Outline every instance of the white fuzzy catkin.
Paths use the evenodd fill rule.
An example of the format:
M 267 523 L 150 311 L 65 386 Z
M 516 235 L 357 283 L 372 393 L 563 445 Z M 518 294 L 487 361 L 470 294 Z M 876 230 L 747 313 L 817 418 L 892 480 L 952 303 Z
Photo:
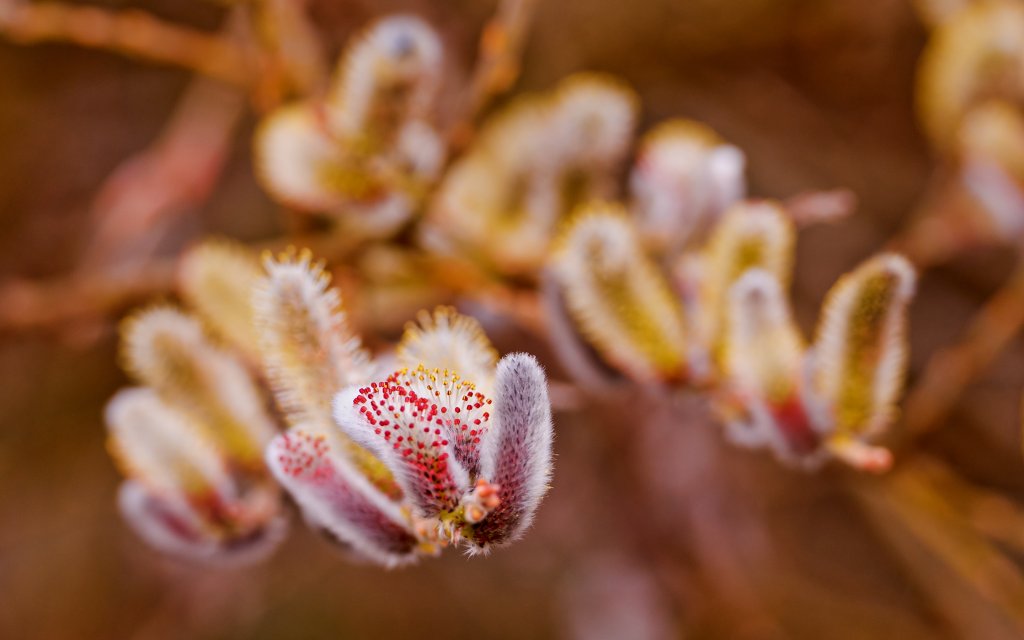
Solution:
M 724 143 L 714 132 L 704 125 L 693 121 L 674 119 L 661 124 L 644 136 L 630 178 L 632 206 L 640 232 L 648 246 L 675 254 L 719 219 L 726 209 L 746 195 L 745 156 L 737 147 Z
M 553 152 L 559 156 L 566 167 L 586 167 L 602 170 L 614 169 L 624 160 L 632 142 L 638 112 L 638 98 L 631 88 L 613 77 L 594 73 L 578 73 L 567 78 L 560 83 L 552 97 L 549 131 L 552 138 L 549 143 Z
M 460 314 L 450 307 L 439 307 L 432 313 L 422 310 L 417 316 L 417 322 L 408 324 L 397 349 L 398 362 L 404 367 L 414 368 L 421 364 L 428 368 L 447 369 L 457 372 L 477 385 L 482 392 L 487 393 L 490 388 L 497 360 L 497 354 L 477 320 Z
M 471 486 L 472 475 L 479 466 L 479 441 L 490 426 L 492 409 L 490 400 L 475 390 L 475 385 L 451 370 L 428 369 L 421 366 L 414 369 L 402 369 L 383 381 L 350 387 L 340 392 L 335 399 L 334 416 L 336 422 L 348 436 L 377 455 L 390 469 L 418 516 L 432 517 L 454 509 Z
M 790 399 L 796 392 L 801 372 L 804 347 L 792 317 L 790 306 L 778 281 L 769 271 L 754 268 L 738 279 L 729 292 L 729 323 L 726 336 L 724 361 L 727 379 L 745 393 L 759 396 L 771 403 L 780 404 Z
M 276 110 L 263 119 L 256 131 L 254 139 L 254 167 L 261 184 L 278 200 L 290 206 L 306 211 L 337 212 L 348 200 L 341 185 L 333 184 L 331 179 L 332 167 L 340 166 L 345 160 L 344 150 L 324 132 L 321 114 L 313 104 L 297 103 Z
M 898 254 L 886 253 L 870 259 L 840 279 L 826 297 L 814 344 L 814 360 L 813 383 L 816 394 L 830 407 L 837 436 L 869 437 L 885 427 L 892 419 L 906 368 L 907 348 L 906 344 L 907 308 L 915 290 L 916 274 L 908 260 Z
M 206 522 L 192 506 L 178 496 L 156 495 L 139 481 L 129 480 L 121 485 L 118 494 L 118 505 L 122 515 L 132 528 L 147 544 L 164 553 L 204 564 L 230 567 L 248 565 L 262 561 L 282 542 L 288 530 L 288 519 L 281 516 L 270 517 L 257 529 L 246 531 L 240 539 L 227 536 L 212 523 Z
M 233 493 L 231 480 L 222 456 L 213 443 L 201 433 L 187 417 L 167 404 L 152 389 L 136 387 L 121 390 L 108 402 L 104 413 L 110 440 L 110 449 L 125 474 L 140 481 L 152 491 L 168 496 L 173 495 L 211 491 L 227 498 Z
M 307 433 L 299 427 L 277 436 L 267 449 L 266 462 L 272 473 L 298 503 L 307 519 L 327 532 L 358 555 L 386 567 L 400 566 L 415 561 L 418 540 L 410 521 L 399 505 L 377 490 L 367 478 L 348 463 L 345 457 L 332 451 L 324 436 Z
M 217 337 L 249 355 L 253 355 L 257 347 L 257 337 L 253 319 L 251 290 L 261 274 L 259 263 L 253 251 L 240 243 L 218 239 L 204 241 L 188 249 L 182 257 L 178 273 L 178 283 L 183 298 L 202 318 L 205 323 L 215 331 Z
M 767 201 L 742 201 L 731 207 L 713 230 L 702 256 L 699 311 L 695 332 L 713 355 L 719 355 L 725 330 L 729 325 L 728 314 L 728 293 L 734 282 L 750 269 L 761 268 L 772 274 L 784 288 L 788 286 L 791 276 L 795 236 L 794 225 L 779 204 Z
M 498 364 L 495 385 L 495 401 L 496 423 L 485 436 L 481 452 L 481 476 L 499 487 L 500 504 L 474 530 L 473 539 L 477 548 L 485 550 L 492 545 L 500 545 L 519 539 L 530 525 L 541 500 L 548 490 L 552 472 L 552 453 L 553 427 L 546 378 L 542 368 L 532 355 L 521 353 L 506 355 Z
M 208 438 L 217 443 L 226 455 L 249 464 L 259 464 L 263 448 L 277 430 L 266 409 L 264 399 L 252 376 L 238 357 L 211 342 L 198 319 L 175 308 L 159 306 L 141 311 L 125 321 L 122 331 L 122 356 L 127 370 L 140 381 L 153 389 L 163 398 L 192 417 Z
M 420 18 L 409 15 L 399 15 L 380 19 L 361 33 L 347 50 L 327 99 L 331 127 L 338 137 L 353 138 L 369 130 L 378 135 L 387 135 L 407 121 L 424 117 L 431 106 L 440 86 L 442 59 L 442 47 L 436 32 Z
M 583 334 L 607 361 L 637 380 L 646 382 L 682 376 L 685 368 L 686 343 L 681 310 L 663 275 L 644 253 L 634 229 L 620 206 L 594 202 L 574 218 L 557 244 L 552 257 L 552 271 L 560 284 L 568 310 Z
M 350 331 L 337 288 L 329 288 L 330 277 L 319 263 L 314 263 L 309 252 L 286 254 L 276 259 L 268 256 L 264 261 L 266 275 L 259 283 L 254 294 L 254 309 L 260 336 L 260 349 L 269 379 L 278 404 L 292 425 L 330 422 L 332 400 L 335 393 L 346 386 L 369 379 L 372 369 L 370 358 L 362 348 L 359 338 Z

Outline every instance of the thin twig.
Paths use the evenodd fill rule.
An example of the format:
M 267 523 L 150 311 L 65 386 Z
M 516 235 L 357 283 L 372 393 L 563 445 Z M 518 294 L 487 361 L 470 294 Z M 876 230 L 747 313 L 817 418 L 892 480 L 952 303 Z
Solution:
M 217 81 L 199 76 L 188 86 L 158 139 L 145 149 L 122 162 L 103 184 L 92 205 L 92 234 L 80 259 L 79 270 L 93 272 L 110 266 L 119 268 L 148 259 L 160 241 L 170 219 L 205 202 L 217 184 L 231 148 L 236 127 L 245 111 L 246 101 L 242 93 Z
M 925 476 L 910 467 L 876 482 L 859 481 L 851 484 L 852 493 L 884 540 L 890 544 L 921 590 L 934 604 L 935 611 L 955 627 L 964 637 L 1017 638 L 1024 636 L 1024 578 L 1013 562 L 963 521 L 946 500 L 944 494 Z
M 994 240 L 978 229 L 977 203 L 965 189 L 954 169 L 945 168 L 937 171 L 915 211 L 909 216 L 912 221 L 905 229 L 887 243 L 888 249 L 903 254 L 920 270 L 925 270 L 946 262 L 961 253 Z
M 0 282 L 0 333 L 36 330 L 55 331 L 77 322 L 91 322 L 113 318 L 134 304 L 152 297 L 171 294 L 174 290 L 180 257 L 151 259 L 140 265 L 129 269 L 111 268 L 84 271 L 43 279 L 34 280 L 13 278 Z M 252 245 L 254 251 L 279 251 L 291 246 L 327 247 L 330 241 L 326 234 L 316 234 L 309 236 L 275 238 L 269 242 Z
M 1024 555 L 1024 508 L 1006 496 L 970 483 L 937 459 L 919 455 L 913 461 L 912 470 L 926 478 L 955 510 L 957 514 L 964 523 L 994 541 Z
M 512 87 L 520 73 L 520 62 L 535 5 L 537 0 L 502 0 L 495 15 L 485 27 L 481 37 L 476 65 L 466 95 L 462 100 L 462 110 L 449 131 L 448 139 L 453 150 L 464 148 L 472 135 L 474 124 L 485 109 L 495 97 Z
M 919 380 L 908 394 L 905 404 L 905 424 L 908 435 L 918 435 L 936 427 L 953 407 L 965 389 L 1006 347 L 1019 332 L 1024 320 L 1024 260 L 1016 268 L 1009 280 L 984 306 L 974 317 L 962 341 L 957 345 L 944 349 L 931 358 Z
M 76 322 L 91 321 L 108 316 L 144 299 L 171 290 L 174 280 L 175 266 L 173 261 L 149 262 L 138 268 L 113 272 L 96 272 L 60 277 L 45 281 L 9 280 L 0 285 L 0 333 L 5 332 L 47 329 L 58 329 Z
M 265 95 L 265 102 L 272 104 L 278 102 L 284 93 L 291 91 L 300 95 L 315 95 L 326 87 L 330 71 L 323 43 L 309 15 L 309 0 L 264 0 L 255 4 L 253 15 L 255 36 L 259 39 L 262 49 L 268 53 L 268 64 L 258 81 L 262 93 L 275 95 Z
M 13 41 L 25 44 L 52 42 L 64 42 L 185 68 L 235 85 L 248 86 L 253 74 L 250 62 L 239 47 L 226 38 L 167 23 L 144 12 L 135 10 L 113 11 L 97 7 L 77 6 L 52 2 L 31 3 L 6 0 L 0 7 L 0 32 Z

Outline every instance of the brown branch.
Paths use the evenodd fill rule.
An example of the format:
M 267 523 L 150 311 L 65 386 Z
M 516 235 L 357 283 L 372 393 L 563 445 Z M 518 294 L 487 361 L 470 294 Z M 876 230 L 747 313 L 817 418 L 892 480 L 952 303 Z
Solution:
M 142 151 L 122 162 L 103 184 L 92 205 L 92 232 L 80 261 L 79 270 L 91 272 L 111 267 L 118 268 L 147 259 L 160 240 L 170 218 L 190 210 L 206 201 L 217 184 L 229 154 L 236 126 L 245 112 L 246 102 L 240 91 L 200 76 L 189 85 L 158 139 Z
M 233 84 L 247 86 L 252 76 L 251 62 L 236 45 L 225 37 L 207 34 L 167 23 L 144 12 L 134 10 L 112 11 L 96 7 L 76 6 L 52 2 L 31 3 L 6 0 L 0 7 L 0 32 L 13 41 L 25 44 L 60 42 L 109 51 L 154 62 L 181 67 Z
M 13 279 L 0 284 L 0 332 L 56 329 L 78 322 L 90 322 L 126 308 L 151 296 L 169 291 L 173 286 L 175 266 L 173 261 L 151 263 L 138 268 L 116 272 L 97 272 L 56 278 L 44 281 Z
M 862 478 L 850 484 L 851 492 L 872 524 L 915 580 L 921 592 L 933 602 L 934 610 L 956 628 L 963 637 L 1018 638 L 1024 634 L 1024 577 L 1012 561 L 986 540 L 971 526 L 964 523 L 959 513 L 948 503 L 944 492 L 929 479 L 928 475 L 910 467 L 876 482 L 865 482 Z
M 38 280 L 13 278 L 0 282 L 0 334 L 36 330 L 47 331 L 59 331 L 73 324 L 101 321 L 120 314 L 132 306 L 153 297 L 172 294 L 175 288 L 179 257 L 149 260 L 131 268 L 108 268 L 84 271 Z M 254 251 L 281 251 L 290 246 L 325 248 L 338 245 L 329 234 L 320 233 L 306 236 L 287 236 L 252 245 Z
M 978 203 L 964 187 L 955 169 L 949 167 L 938 170 L 915 212 L 910 215 L 911 224 L 888 243 L 888 249 L 903 254 L 921 271 L 946 262 L 963 252 L 998 241 L 995 237 L 983 230 L 985 215 L 978 211 Z
M 457 150 L 465 147 L 472 135 L 474 124 L 486 107 L 496 96 L 512 87 L 520 73 L 520 61 L 529 29 L 531 19 L 537 0 L 502 0 L 496 14 L 485 27 L 481 37 L 476 65 L 465 97 L 461 100 L 462 110 L 449 131 L 448 139 L 452 148 Z
M 511 319 L 524 329 L 542 338 L 548 335 L 548 319 L 538 293 L 532 289 L 518 289 L 511 287 L 486 273 L 477 264 L 461 259 L 427 254 L 432 272 L 432 279 L 442 287 L 450 291 L 455 295 L 465 297 L 496 313 Z
M 309 0 L 264 0 L 258 4 L 257 18 L 267 43 L 267 48 L 271 49 L 292 87 L 302 95 L 314 95 L 325 87 L 331 71 L 321 40 L 309 15 Z
M 1008 497 L 976 485 L 972 484 L 953 471 L 940 460 L 918 455 L 912 463 L 912 470 L 925 477 L 954 509 L 963 522 L 990 539 L 1019 553 L 1024 553 L 1024 509 Z
M 974 317 L 962 341 L 958 344 L 941 351 L 931 358 L 917 383 L 908 394 L 905 404 L 905 423 L 908 434 L 912 436 L 923 433 L 939 425 L 972 380 L 985 370 L 1019 332 L 1024 320 L 1024 262 L 1022 260 L 1009 280 L 984 306 Z

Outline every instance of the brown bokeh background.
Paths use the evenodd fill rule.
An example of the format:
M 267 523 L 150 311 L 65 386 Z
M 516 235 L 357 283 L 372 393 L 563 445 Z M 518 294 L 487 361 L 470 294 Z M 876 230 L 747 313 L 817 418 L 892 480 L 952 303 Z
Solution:
M 593 637 L 644 637 L 646 618 L 685 615 L 685 602 L 661 603 L 644 578 L 623 567 L 622 531 L 644 524 L 627 520 L 629 493 L 608 493 L 618 460 L 615 451 L 595 439 L 595 422 L 608 419 L 602 407 L 557 416 L 555 485 L 527 539 L 484 560 L 454 554 L 394 573 L 350 564 L 300 525 L 267 565 L 233 572 L 177 566 L 148 551 L 121 522 L 113 500 L 119 479 L 103 447 L 102 404 L 126 380 L 117 368 L 113 323 L 83 337 L 72 331 L 1 335 L 0 344 L 0 638 L 365 638 L 412 637 L 541 638 L 586 631 Z M 794 290 L 803 327 L 812 328 L 821 298 L 833 279 L 879 248 L 909 220 L 935 166 L 913 113 L 914 71 L 927 34 L 905 0 L 632 0 L 541 0 L 526 54 L 520 89 L 547 87 L 574 70 L 597 69 L 621 75 L 640 91 L 645 125 L 676 114 L 703 120 L 747 152 L 752 194 L 779 197 L 807 189 L 849 187 L 861 203 L 853 219 L 801 233 Z M 185 72 L 62 45 L 23 47 L 0 42 L 0 276 L 51 277 L 72 268 L 89 220 L 87 206 L 102 180 L 124 159 L 155 138 L 189 78 Z M 826 474 L 806 475 L 781 469 L 762 454 L 726 451 L 730 464 L 753 470 L 772 487 L 760 512 L 770 519 L 790 575 L 779 575 L 777 594 L 787 635 L 800 638 L 955 638 Z M 982 485 L 1023 496 L 1024 476 L 1018 441 L 1020 389 L 1024 381 L 1024 355 L 1016 342 L 962 400 L 950 422 L 922 443 Z M 996 288 L 1009 270 L 1010 255 L 995 249 L 964 257 L 926 276 L 912 313 L 913 367 L 918 370 L 931 352 L 955 339 L 974 309 Z M 175 243 L 212 231 L 248 240 L 270 237 L 280 229 L 277 207 L 262 195 L 252 176 L 249 152 L 250 117 L 237 139 L 228 170 L 209 202 L 184 216 Z M 321 25 L 335 44 L 372 16 L 403 8 L 423 12 L 450 38 L 456 55 L 467 54 L 491 3 L 321 0 Z M 132 4 L 167 18 L 207 28 L 216 27 L 223 10 L 212 4 L 163 1 Z M 666 437 L 665 473 L 670 475 L 701 454 L 688 439 Z M 619 413 L 623 429 L 639 428 L 648 416 L 640 407 Z M 511 333 L 497 338 L 500 348 L 546 349 Z M 798 601 L 786 585 L 811 585 L 818 598 Z M 587 628 L 587 612 L 608 623 Z M 712 624 L 701 637 L 725 637 Z M 708 425 L 679 424 L 679 429 L 710 429 Z

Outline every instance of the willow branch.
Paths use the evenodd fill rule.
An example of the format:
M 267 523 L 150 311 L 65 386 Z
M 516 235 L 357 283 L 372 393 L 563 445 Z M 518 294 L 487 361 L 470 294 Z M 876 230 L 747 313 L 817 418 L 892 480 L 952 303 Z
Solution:
M 462 111 L 449 132 L 450 145 L 456 149 L 465 147 L 472 134 L 473 124 L 488 105 L 496 96 L 512 87 L 519 75 L 521 59 L 532 16 L 537 0 L 502 0 L 496 14 L 485 27 L 480 40 L 476 65 L 465 98 L 461 101 Z
M 931 358 L 919 380 L 908 394 L 905 406 L 905 423 L 907 431 L 911 436 L 923 433 L 939 425 L 944 417 L 949 413 L 970 382 L 988 367 L 1018 333 L 1024 321 L 1024 262 L 1020 262 L 1010 279 L 983 307 L 974 317 L 964 337 L 960 343 L 941 351 Z
M 323 43 L 309 14 L 310 0 L 264 0 L 255 4 L 253 13 L 254 29 L 259 47 L 267 54 L 265 67 L 261 71 L 260 78 L 256 79 L 258 100 L 264 108 L 277 104 L 290 92 L 306 95 L 316 95 L 325 88 L 330 74 L 330 69 Z
M 112 267 L 71 273 L 44 279 L 11 278 L 0 282 L 0 334 L 34 330 L 58 331 L 76 322 L 93 322 L 112 318 L 134 305 L 156 296 L 173 294 L 177 284 L 176 276 L 181 256 L 151 259 L 140 265 L 129 268 Z M 317 233 L 304 236 L 286 236 L 250 245 L 254 251 L 281 251 L 290 246 L 323 248 L 338 245 L 328 233 Z
M 915 211 L 910 216 L 912 223 L 888 243 L 888 249 L 903 254 L 920 270 L 928 269 L 948 261 L 958 254 L 995 240 L 978 229 L 978 217 L 985 217 L 977 211 L 978 204 L 964 187 L 958 174 L 953 169 L 945 168 L 937 172 Z
M 247 108 L 245 98 L 239 90 L 200 76 L 191 82 L 158 139 L 142 151 L 123 161 L 105 181 L 92 205 L 92 232 L 80 262 L 80 270 L 93 271 L 110 266 L 120 267 L 147 259 L 160 241 L 169 219 L 188 211 L 206 201 L 217 184 L 230 152 L 235 130 Z
M 92 272 L 40 281 L 13 279 L 0 284 L 0 332 L 55 329 L 79 322 L 91 321 L 124 309 L 151 296 L 169 291 L 173 287 L 175 268 L 174 261 L 150 262 L 138 268 L 116 272 Z
M 936 613 L 951 623 L 964 637 L 1017 638 L 1024 636 L 1024 578 L 1013 562 L 969 526 L 965 525 L 940 491 L 922 474 L 904 470 L 876 483 L 858 482 L 851 487 L 865 514 L 915 580 L 918 587 L 933 603 Z
M 52 2 L 31 3 L 6 0 L 0 6 L 0 32 L 13 41 L 24 44 L 63 42 L 85 47 L 109 51 L 158 63 L 181 67 L 231 84 L 247 86 L 252 75 L 249 61 L 240 48 L 226 38 L 170 24 L 138 10 L 113 11 L 96 7 L 78 6 Z
M 964 523 L 994 541 L 1018 553 L 1024 553 L 1024 509 L 1012 500 L 998 493 L 970 483 L 938 460 L 923 456 L 917 456 L 912 464 L 912 470 L 926 478 L 953 508 Z

